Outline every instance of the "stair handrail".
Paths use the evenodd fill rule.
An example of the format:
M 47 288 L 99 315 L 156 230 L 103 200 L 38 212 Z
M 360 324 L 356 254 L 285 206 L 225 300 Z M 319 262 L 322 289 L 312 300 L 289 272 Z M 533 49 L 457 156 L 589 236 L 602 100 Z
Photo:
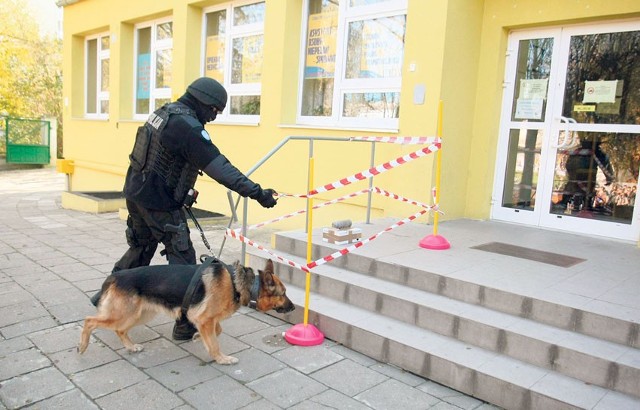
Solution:
M 376 141 L 371 141 L 355 140 L 350 137 L 331 137 L 309 136 L 287 136 L 278 143 L 253 166 L 244 174 L 248 177 L 258 169 L 284 146 L 290 141 L 305 140 L 309 142 L 309 158 L 313 157 L 313 145 L 315 141 L 354 142 L 367 142 L 371 144 L 370 159 L 370 167 L 375 166 L 375 153 Z M 242 198 L 239 194 L 236 201 L 233 200 L 233 191 L 227 189 L 227 196 L 230 206 L 232 215 L 227 226 L 228 230 L 233 223 L 238 221 L 237 210 L 239 205 L 240 199 L 244 199 L 243 203 L 242 226 L 242 235 L 246 237 L 247 231 L 248 207 L 248 198 Z M 369 180 L 369 191 L 367 200 L 366 223 L 370 223 L 372 198 L 373 176 Z M 244 263 L 246 255 L 246 243 L 242 241 L 241 255 L 240 260 Z M 221 257 L 226 241 L 226 236 L 225 234 L 217 257 Z M 313 187 L 307 186 L 307 193 Z M 305 226 L 305 232 L 308 232 L 309 226 Z

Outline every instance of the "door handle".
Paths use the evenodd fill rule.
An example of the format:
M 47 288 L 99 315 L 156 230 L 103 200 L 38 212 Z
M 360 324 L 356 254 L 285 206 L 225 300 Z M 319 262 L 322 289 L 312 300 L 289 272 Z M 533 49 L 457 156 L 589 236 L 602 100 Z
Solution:
M 562 123 L 565 123 L 565 130 L 564 135 L 561 142 L 558 135 L 558 144 L 554 145 L 554 148 L 562 149 L 566 149 L 572 147 L 576 144 L 578 136 L 577 137 L 577 132 L 570 132 L 569 127 L 570 124 L 576 124 L 577 122 L 575 119 L 567 117 L 561 116 L 557 119 Z

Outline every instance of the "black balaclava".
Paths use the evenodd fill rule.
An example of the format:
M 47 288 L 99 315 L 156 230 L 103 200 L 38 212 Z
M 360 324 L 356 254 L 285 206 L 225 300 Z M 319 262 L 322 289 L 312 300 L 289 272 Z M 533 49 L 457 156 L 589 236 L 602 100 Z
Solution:
M 212 107 L 205 105 L 199 101 L 188 92 L 181 96 L 177 101 L 193 109 L 196 113 L 197 118 L 201 122 L 203 126 L 207 123 L 215 120 L 217 113 L 213 111 Z

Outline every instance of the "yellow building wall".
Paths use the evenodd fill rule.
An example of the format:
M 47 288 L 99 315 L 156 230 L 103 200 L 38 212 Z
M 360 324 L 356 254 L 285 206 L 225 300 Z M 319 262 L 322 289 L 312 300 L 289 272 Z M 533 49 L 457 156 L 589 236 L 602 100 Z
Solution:
M 156 1 L 86 0 L 66 6 L 64 10 L 64 38 L 65 42 L 64 75 L 65 158 L 75 161 L 72 188 L 77 191 L 121 190 L 136 129 L 142 122 L 132 120 L 133 102 L 133 35 L 135 23 L 165 16 L 172 16 L 174 33 L 172 87 L 174 100 L 183 94 L 186 86 L 200 74 L 202 8 L 222 2 Z M 260 124 L 256 126 L 233 125 L 214 123 L 206 126 L 215 144 L 239 169 L 246 172 L 283 139 L 292 136 L 342 137 L 362 135 L 435 135 L 440 68 L 432 68 L 442 60 L 442 45 L 436 41 L 425 44 L 423 38 L 443 38 L 441 19 L 447 7 L 438 5 L 438 13 L 425 13 L 435 24 L 425 24 L 419 19 L 409 20 L 407 30 L 407 56 L 418 68 L 408 76 L 402 91 L 403 116 L 398 134 L 368 130 L 317 129 L 295 126 L 297 105 L 302 15 L 302 2 L 298 0 L 266 0 L 266 10 L 261 115 Z M 82 119 L 84 108 L 84 36 L 107 31 L 111 33 L 110 62 L 110 117 L 107 121 Z M 305 141 L 292 141 L 250 176 L 254 181 L 282 192 L 296 194 L 305 193 L 307 188 L 310 145 Z M 371 144 L 318 141 L 313 144 L 315 186 L 324 185 L 371 167 Z M 430 203 L 434 155 L 393 170 L 375 179 L 375 185 L 405 197 Z M 365 220 L 367 197 L 362 195 L 339 204 L 319 209 L 313 217 L 318 224 L 326 224 L 333 220 L 346 218 Z M 205 176 L 200 178 L 196 186 L 200 193 L 198 207 L 230 215 L 226 189 Z M 305 208 L 304 199 L 281 198 L 278 207 L 266 211 L 250 200 L 250 222 L 262 221 Z M 416 212 L 418 208 L 374 195 L 372 217 L 389 216 L 405 217 Z M 380 164 L 421 148 L 416 145 L 376 144 L 374 165 Z M 343 196 L 368 187 L 366 181 L 316 197 L 316 203 Z M 412 104 L 412 89 L 418 83 L 426 85 L 428 91 L 425 105 Z M 279 226 L 304 227 L 304 218 L 290 218 Z M 422 15 L 427 2 L 412 0 L 410 6 Z
M 295 136 L 339 137 L 354 136 L 431 136 L 436 134 L 438 101 L 442 100 L 444 107 L 441 191 L 441 208 L 446 213 L 440 220 L 464 218 L 485 219 L 489 218 L 499 128 L 507 35 L 511 29 L 555 25 L 636 16 L 640 15 L 640 3 L 636 0 L 571 0 L 553 1 L 527 0 L 408 0 L 399 131 L 394 133 L 363 129 L 333 129 L 302 127 L 295 124 L 297 105 L 303 1 L 299 0 L 266 0 L 261 116 L 258 126 L 213 123 L 206 126 L 215 144 L 241 170 L 246 172 L 285 138 Z M 132 120 L 133 102 L 133 35 L 135 23 L 172 15 L 174 32 L 172 87 L 174 99 L 182 95 L 187 85 L 200 75 L 202 8 L 223 2 L 219 1 L 153 0 L 82 0 L 64 7 L 64 156 L 75 163 L 72 188 L 77 191 L 121 190 L 136 129 L 142 122 Z M 84 36 L 107 31 L 112 35 L 110 62 L 110 117 L 107 121 L 82 119 L 84 99 Z M 309 145 L 307 141 L 290 141 L 250 177 L 259 184 L 286 193 L 304 193 L 307 189 Z M 369 168 L 371 159 L 371 143 L 317 141 L 313 145 L 315 186 L 324 185 Z M 425 203 L 431 203 L 431 190 L 435 183 L 435 155 L 429 155 L 376 177 L 373 184 L 393 193 Z M 367 197 L 362 195 L 337 205 L 321 208 L 313 216 L 318 227 L 340 219 L 364 220 Z M 200 193 L 197 207 L 229 215 L 230 211 L 225 189 L 204 175 L 196 185 Z M 249 220 L 252 224 L 305 208 L 304 199 L 281 198 L 277 207 L 266 210 L 250 200 Z M 416 207 L 374 195 L 372 217 L 405 217 L 416 212 Z M 421 148 L 416 145 L 376 144 L 374 164 L 380 164 Z M 367 181 L 316 196 L 315 204 L 369 187 Z M 279 223 L 280 228 L 299 228 L 304 226 L 304 217 L 295 217 Z M 426 92 L 424 104 L 414 104 L 414 90 L 423 86 Z M 428 222 L 426 215 L 418 222 Z

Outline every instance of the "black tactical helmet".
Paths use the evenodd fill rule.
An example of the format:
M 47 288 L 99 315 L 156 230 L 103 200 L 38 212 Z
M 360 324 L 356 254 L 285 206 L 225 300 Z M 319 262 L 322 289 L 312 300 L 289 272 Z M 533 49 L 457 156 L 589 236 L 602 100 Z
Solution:
M 209 106 L 213 106 L 219 110 L 217 111 L 223 111 L 226 105 L 227 99 L 227 93 L 224 87 L 217 81 L 208 77 L 201 77 L 194 81 L 188 87 L 186 91 L 202 103 Z

